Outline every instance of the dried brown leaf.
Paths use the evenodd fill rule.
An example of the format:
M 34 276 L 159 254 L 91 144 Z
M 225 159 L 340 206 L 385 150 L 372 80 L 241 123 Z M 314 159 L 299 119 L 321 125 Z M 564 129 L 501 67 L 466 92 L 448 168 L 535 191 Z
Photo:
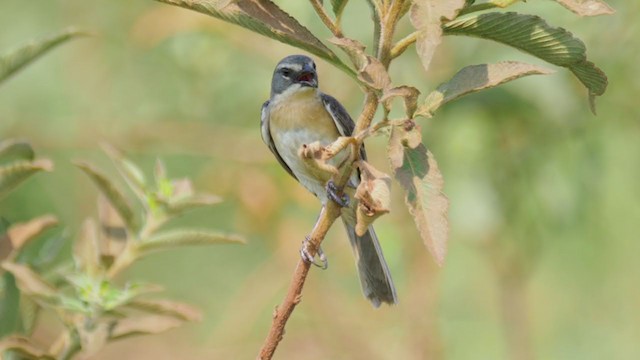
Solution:
M 387 111 L 390 111 L 391 105 L 392 100 L 396 97 L 401 97 L 403 100 L 407 117 L 412 119 L 417 107 L 417 100 L 420 92 L 417 88 L 409 86 L 404 85 L 385 90 L 380 100 Z
M 384 66 L 379 60 L 365 53 L 365 46 L 356 40 L 345 38 L 332 38 L 328 40 L 340 48 L 348 54 L 351 60 L 357 69 L 357 77 L 363 84 L 373 89 L 378 90 L 387 89 L 391 84 L 391 79 Z
M 441 25 L 448 20 L 453 20 L 465 4 L 465 0 L 414 0 L 410 12 L 410 19 L 412 24 L 419 32 L 416 42 L 416 49 L 425 70 L 428 70 L 431 61 L 438 45 L 441 43 L 443 32 Z
M 318 141 L 310 144 L 303 144 L 299 151 L 298 155 L 306 162 L 311 166 L 333 175 L 338 174 L 338 169 L 334 166 L 327 163 L 326 161 L 332 157 L 332 153 L 324 146 Z
M 615 10 L 608 5 L 605 1 L 599 0 L 554 0 L 563 6 L 576 14 L 580 16 L 588 16 L 609 15 L 614 14 Z
M 376 169 L 370 164 L 365 161 L 360 161 L 359 166 L 361 173 L 361 181 L 356 190 L 355 198 L 359 200 L 356 213 L 357 221 L 355 231 L 359 236 L 363 236 L 366 232 L 369 226 L 380 216 L 390 211 L 391 195 L 391 179 L 389 175 Z
M 420 132 L 417 126 L 410 127 L 394 126 L 389 141 L 388 154 L 397 181 L 402 185 L 406 192 L 405 201 L 413 217 L 423 241 L 439 265 L 443 264 L 446 253 L 449 229 L 448 222 L 448 213 L 449 201 L 443 193 L 444 181 L 433 156 L 420 141 L 416 145 Z

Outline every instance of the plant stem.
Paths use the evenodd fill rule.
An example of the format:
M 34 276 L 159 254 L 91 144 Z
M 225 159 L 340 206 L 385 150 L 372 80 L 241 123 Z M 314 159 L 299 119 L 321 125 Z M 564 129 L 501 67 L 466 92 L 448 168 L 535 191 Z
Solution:
M 401 55 L 409 46 L 416 42 L 419 32 L 415 31 L 397 42 L 395 46 L 391 49 L 391 58 L 394 59 Z
M 392 43 L 396 25 L 399 19 L 404 4 L 404 0 L 398 0 L 393 2 L 390 6 L 385 9 L 383 15 L 380 19 L 381 23 L 379 43 L 377 55 L 378 59 L 387 69 L 392 59 L 391 54 Z
M 313 6 L 316 12 L 320 18 L 327 28 L 331 31 L 334 36 L 339 38 L 343 36 L 342 32 L 340 28 L 337 23 L 332 20 L 327 13 L 322 4 L 319 0 L 310 0 L 311 5 Z

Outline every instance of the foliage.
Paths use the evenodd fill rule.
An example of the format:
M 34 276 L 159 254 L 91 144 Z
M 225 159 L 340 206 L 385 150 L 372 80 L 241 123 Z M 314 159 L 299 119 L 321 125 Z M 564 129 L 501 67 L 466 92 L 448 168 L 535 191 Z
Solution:
M 564 29 L 552 27 L 539 17 L 511 12 L 492 12 L 479 14 L 475 12 L 497 7 L 505 8 L 518 1 L 490 1 L 478 4 L 473 1 L 420 0 L 395 2 L 376 0 L 369 0 L 375 21 L 374 37 L 377 41 L 373 54 L 367 54 L 365 47 L 360 41 L 344 36 L 340 24 L 340 18 L 347 1 L 331 3 L 336 20 L 331 19 L 320 1 L 310 0 L 326 27 L 335 35 L 329 41 L 342 49 L 351 60 L 356 78 L 367 93 L 373 94 L 389 114 L 389 98 L 400 97 L 404 99 L 408 120 L 418 116 L 430 117 L 442 105 L 466 94 L 490 88 L 528 75 L 549 74 L 549 70 L 530 64 L 510 62 L 469 66 L 457 73 L 452 80 L 430 93 L 422 105 L 416 106 L 419 90 L 403 85 L 392 87 L 392 80 L 386 70 L 392 59 L 400 55 L 413 43 L 426 70 L 444 35 L 461 35 L 493 40 L 529 53 L 555 65 L 566 67 L 572 71 L 588 89 L 591 107 L 595 113 L 594 99 L 605 92 L 607 80 L 603 72 L 586 59 L 584 44 Z M 242 0 L 230 2 L 209 0 L 158 0 L 171 4 L 201 12 L 244 27 L 288 44 L 314 53 L 344 70 L 342 64 L 324 44 L 274 3 L 268 0 Z M 403 160 L 414 159 L 425 172 L 418 177 L 419 185 L 403 186 L 407 191 L 407 203 L 425 243 L 438 263 L 443 264 L 448 234 L 447 214 L 449 201 L 443 195 L 423 196 L 411 189 L 437 189 L 432 194 L 440 194 L 443 185 L 434 156 L 426 156 L 426 149 L 419 139 L 415 146 L 398 146 L 390 136 L 389 155 L 394 169 L 403 169 Z M 408 13 L 416 31 L 390 47 L 397 22 Z M 569 1 L 561 1 L 563 5 L 581 15 L 597 15 L 608 11 L 583 11 L 588 7 L 609 8 L 603 1 L 592 1 L 590 5 Z M 385 127 L 403 127 L 402 119 L 389 120 L 385 117 L 381 126 L 375 127 L 378 131 Z M 412 156 L 416 145 L 422 149 L 422 157 Z M 363 130 L 369 125 L 359 124 L 357 128 Z M 404 176 L 396 174 L 402 185 Z
M 36 266 L 23 255 L 24 249 L 51 228 L 57 226 L 57 219 L 49 214 L 26 222 L 9 225 L 3 237 L 12 246 L 2 263 L 3 286 L 0 295 L 0 313 L 3 319 L 1 330 L 4 336 L 10 335 L 0 342 L 0 352 L 4 357 L 14 353 L 24 358 L 48 358 L 67 359 L 77 354 L 90 357 L 111 341 L 135 335 L 158 333 L 181 325 L 187 321 L 197 321 L 201 317 L 199 311 L 188 305 L 174 301 L 141 299 L 142 295 L 159 291 L 159 287 L 145 284 L 127 283 L 122 287 L 114 282 L 116 275 L 134 262 L 155 250 L 166 250 L 191 245 L 230 243 L 244 243 L 240 236 L 200 229 L 184 229 L 162 230 L 165 223 L 191 209 L 216 204 L 221 200 L 213 195 L 195 193 L 189 179 L 170 179 L 161 160 L 157 161 L 154 183 L 147 182 L 141 170 L 120 152 L 110 146 L 105 148 L 129 185 L 141 196 L 142 208 L 140 219 L 125 195 L 111 179 L 90 163 L 76 162 L 77 166 L 94 182 L 100 191 L 97 220 L 87 219 L 75 241 L 73 252 L 74 266 L 54 270 L 40 264 Z M 39 308 L 54 309 L 67 330 L 47 349 L 38 346 L 27 337 L 16 333 L 30 333 Z M 0 143 L 0 162 L 14 164 L 10 161 L 29 164 L 34 161 L 34 152 L 28 142 L 10 140 Z M 0 173 L 0 184 L 10 184 L 6 179 L 17 171 Z M 33 173 L 25 171 L 24 178 Z
M 329 41 L 339 47 L 351 61 L 354 77 L 365 93 L 365 107 L 358 119 L 355 132 L 349 141 L 341 139 L 323 149 L 306 143 L 300 153 L 304 160 L 324 171 L 331 173 L 339 185 L 344 186 L 357 161 L 366 174 L 358 189 L 359 206 L 357 226 L 360 232 L 380 215 L 388 212 L 388 175 L 375 169 L 359 158 L 357 149 L 368 136 L 390 131 L 388 154 L 395 176 L 406 192 L 405 201 L 425 244 L 439 265 L 444 263 L 448 238 L 448 199 L 443 193 L 444 183 L 435 158 L 422 142 L 419 129 L 414 123 L 415 117 L 431 117 L 439 107 L 466 94 L 490 88 L 528 75 L 549 74 L 549 70 L 525 63 L 507 62 L 466 66 L 449 81 L 428 94 L 422 105 L 418 105 L 420 90 L 406 85 L 395 86 L 387 70 L 391 62 L 413 44 L 425 70 L 429 69 L 434 54 L 445 35 L 460 35 L 492 40 L 515 48 L 572 71 L 588 90 L 590 108 L 595 114 L 595 97 L 604 94 L 608 81 L 603 72 L 587 59 L 585 45 L 564 29 L 553 27 L 537 16 L 497 11 L 479 14 L 482 10 L 510 7 L 518 0 L 491 0 L 483 2 L 456 0 L 424 0 L 402 1 L 369 0 L 374 26 L 374 50 L 369 54 L 361 41 L 347 37 L 342 31 L 341 18 L 347 1 L 332 2 L 333 19 L 321 0 L 310 0 L 311 5 L 333 36 Z M 194 10 L 235 24 L 315 54 L 346 70 L 322 42 L 270 0 L 247 0 L 227 1 L 205 0 L 158 0 L 166 3 Z M 295 274 L 289 293 L 280 309 L 275 312 L 272 327 L 259 358 L 270 359 L 282 336 L 285 322 L 298 301 L 289 294 L 300 295 L 306 274 L 304 270 Z M 596 0 L 588 4 L 578 1 L 559 1 L 562 5 L 581 15 L 595 15 L 609 12 L 610 8 L 602 1 Z M 330 206 L 320 217 L 310 237 L 313 249 L 318 247 L 332 222 Z M 339 171 L 327 167 L 326 160 L 347 147 L 351 152 L 351 160 Z M 399 20 L 408 14 L 415 31 L 394 44 L 394 36 Z M 403 98 L 406 118 L 388 119 L 394 97 Z M 384 118 L 372 126 L 373 115 L 381 104 L 384 111 Z

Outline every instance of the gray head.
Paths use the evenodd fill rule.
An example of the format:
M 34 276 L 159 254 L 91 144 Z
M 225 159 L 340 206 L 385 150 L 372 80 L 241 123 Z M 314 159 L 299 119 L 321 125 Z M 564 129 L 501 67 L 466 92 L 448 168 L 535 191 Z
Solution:
M 285 91 L 293 85 L 298 85 L 301 87 L 306 87 L 317 88 L 318 82 L 315 62 L 310 58 L 303 55 L 292 55 L 284 58 L 278 63 L 274 71 L 272 79 L 271 92 L 272 97 Z

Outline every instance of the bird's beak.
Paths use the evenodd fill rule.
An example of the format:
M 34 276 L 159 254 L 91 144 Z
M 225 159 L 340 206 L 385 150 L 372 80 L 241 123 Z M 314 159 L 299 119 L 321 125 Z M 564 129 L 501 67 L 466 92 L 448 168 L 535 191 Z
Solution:
M 304 67 L 298 74 L 296 80 L 296 82 L 300 83 L 302 86 L 317 87 L 317 78 L 315 69 L 313 69 L 313 67 L 308 66 L 304 66 Z

